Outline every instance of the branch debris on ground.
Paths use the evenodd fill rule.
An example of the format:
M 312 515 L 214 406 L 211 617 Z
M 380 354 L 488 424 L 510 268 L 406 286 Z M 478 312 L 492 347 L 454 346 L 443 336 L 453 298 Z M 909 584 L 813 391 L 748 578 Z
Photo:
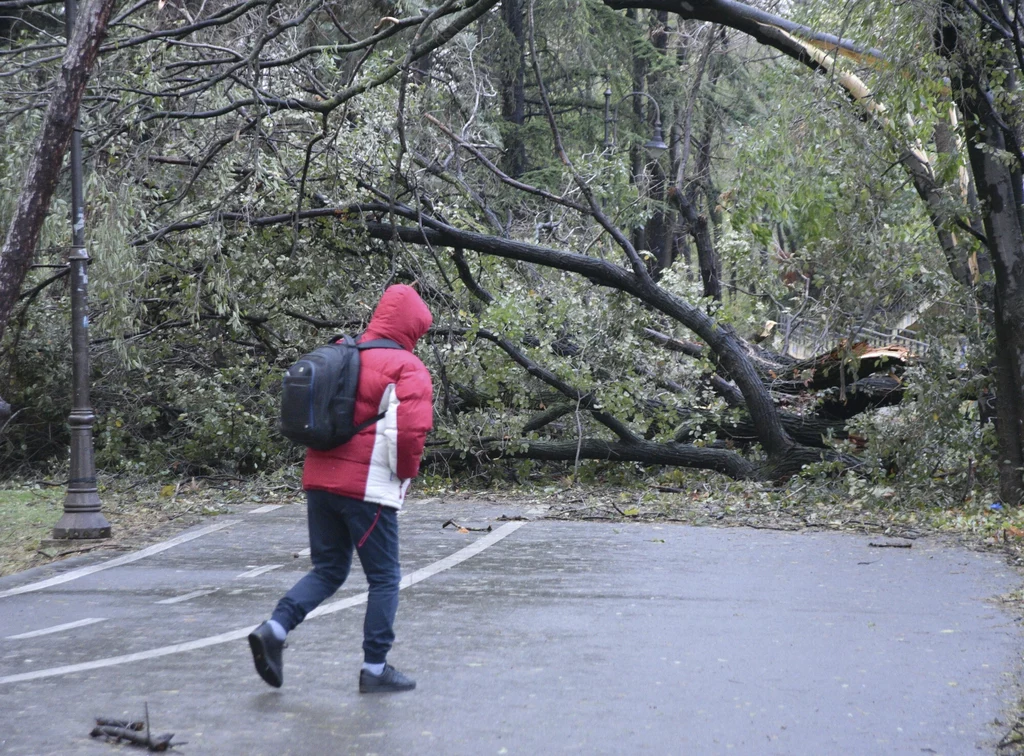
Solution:
M 100 717 L 96 717 L 96 725 L 90 732 L 91 737 L 105 737 L 108 742 L 119 744 L 123 741 L 132 745 L 144 747 L 151 752 L 164 752 L 175 746 L 185 745 L 185 742 L 173 743 L 174 733 L 166 733 L 155 736 L 151 732 L 148 703 L 145 706 L 145 715 L 143 720 L 123 720 Z

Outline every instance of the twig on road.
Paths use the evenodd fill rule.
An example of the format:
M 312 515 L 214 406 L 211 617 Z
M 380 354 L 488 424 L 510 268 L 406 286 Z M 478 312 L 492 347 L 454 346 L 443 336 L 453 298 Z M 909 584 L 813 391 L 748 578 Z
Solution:
M 881 548 L 903 548 L 908 549 L 912 548 L 913 544 L 911 543 L 889 543 L 869 542 L 868 545 L 870 547 Z

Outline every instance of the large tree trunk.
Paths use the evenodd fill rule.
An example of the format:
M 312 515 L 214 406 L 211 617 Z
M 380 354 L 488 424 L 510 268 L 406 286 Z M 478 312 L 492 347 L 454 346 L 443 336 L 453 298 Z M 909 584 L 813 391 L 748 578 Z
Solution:
M 677 187 L 672 187 L 667 198 L 675 204 L 686 224 L 687 228 L 695 243 L 704 296 L 720 302 L 722 297 L 719 260 L 706 215 L 698 213 L 690 193 L 681 190 Z
M 700 195 L 710 195 L 711 179 L 711 162 L 714 138 L 720 116 L 714 108 L 708 107 L 704 113 L 704 123 L 698 143 L 693 175 L 689 178 L 685 176 L 686 165 L 681 166 L 680 179 L 670 198 L 676 202 L 686 223 L 687 229 L 694 241 L 697 252 L 699 270 L 705 296 L 718 302 L 722 301 L 721 266 L 708 217 L 715 204 L 709 197 L 707 204 L 708 213 L 700 213 L 698 207 Z M 708 43 L 706 62 L 708 73 L 708 86 L 713 89 L 720 77 L 721 61 L 713 53 L 716 45 L 725 43 L 725 29 L 717 26 Z
M 1024 468 L 1024 241 L 1014 188 L 1021 186 L 1021 173 L 1010 168 L 999 156 L 1005 153 L 1006 147 L 996 114 L 991 110 L 986 91 L 966 92 L 962 99 L 969 142 L 970 159 L 979 197 L 985 210 L 983 217 L 985 232 L 995 272 L 995 361 L 998 458 L 1001 498 L 1010 503 L 1024 503 L 1022 472 Z
M 1007 136 L 1017 143 L 1020 136 L 1009 130 L 1014 120 L 999 112 L 989 84 L 989 71 L 1006 69 L 1005 62 L 998 60 L 1000 47 L 971 16 L 961 12 L 957 4 L 946 0 L 946 13 L 935 37 L 939 52 L 950 61 L 953 90 L 962 111 L 969 158 L 982 215 L 985 235 L 995 277 L 994 306 L 996 346 L 994 358 L 1000 497 L 1008 503 L 1024 504 L 1024 332 L 1024 232 L 1022 216 L 1022 167 L 1019 160 L 1008 160 L 1007 155 L 1013 155 Z M 1012 78 L 1002 85 L 1013 89 Z
M 476 453 L 477 458 L 515 457 L 545 461 L 571 462 L 585 459 L 685 467 L 717 471 L 736 480 L 751 479 L 765 481 L 783 480 L 799 473 L 807 465 L 833 458 L 851 467 L 858 465 L 857 460 L 848 456 L 805 447 L 795 447 L 782 459 L 756 464 L 730 450 L 671 443 L 640 441 L 627 444 L 620 441 L 609 441 L 598 439 L 584 439 L 580 441 L 529 441 L 513 450 L 502 449 L 497 440 L 490 440 L 485 448 Z M 466 452 L 460 449 L 443 448 L 430 451 L 424 456 L 424 463 L 428 464 L 443 461 L 452 462 L 466 457 Z
M 497 452 L 499 455 L 549 461 L 570 461 L 585 459 L 631 462 L 656 465 L 670 465 L 714 470 L 736 479 L 761 478 L 758 467 L 738 454 L 725 450 L 679 444 L 668 444 L 643 441 L 627 444 L 597 439 L 585 439 L 581 441 L 532 441 L 522 450 Z
M 700 273 L 704 288 L 704 295 L 718 301 L 722 301 L 721 268 L 719 256 L 713 240 L 707 214 L 701 214 L 692 221 L 691 232 L 696 243 Z M 716 127 L 716 114 L 709 110 L 705 115 L 704 127 L 700 138 L 695 166 L 695 175 L 690 187 L 685 188 L 691 207 L 695 207 L 703 190 L 711 185 L 711 163 L 714 135 Z M 710 82 L 713 86 L 718 77 L 717 66 L 712 62 L 712 73 Z M 709 210 L 713 207 L 713 203 L 709 203 Z

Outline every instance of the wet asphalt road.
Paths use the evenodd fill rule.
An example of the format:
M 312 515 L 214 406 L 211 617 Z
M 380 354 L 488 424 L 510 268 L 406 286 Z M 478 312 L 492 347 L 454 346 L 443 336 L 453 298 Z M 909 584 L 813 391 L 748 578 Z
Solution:
M 214 519 L 142 558 L 91 572 L 101 558 L 75 560 L 0 580 L 0 754 L 108 754 L 120 750 L 89 738 L 93 716 L 138 716 L 148 701 L 154 731 L 175 732 L 185 754 L 993 754 L 1019 692 L 1022 639 L 1017 622 L 992 599 L 1018 587 L 1021 579 L 996 558 L 918 540 L 911 549 L 871 548 L 878 536 L 544 521 L 539 510 L 435 500 L 411 502 L 401 516 L 403 573 L 413 584 L 403 589 L 391 662 L 418 680 L 416 692 L 389 696 L 359 696 L 357 686 L 365 583 L 357 570 L 341 592 L 288 638 L 284 688 L 274 691 L 256 677 L 244 636 L 308 567 L 303 506 L 265 508 Z M 461 533 L 440 526 L 449 519 L 493 531 Z M 531 521 L 501 521 L 501 516 L 530 516 Z

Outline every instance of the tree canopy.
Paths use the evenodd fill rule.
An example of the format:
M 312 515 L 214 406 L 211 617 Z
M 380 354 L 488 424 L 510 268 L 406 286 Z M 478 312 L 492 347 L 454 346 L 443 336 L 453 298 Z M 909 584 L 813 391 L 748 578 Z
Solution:
M 435 326 L 419 352 L 435 376 L 436 427 L 427 458 L 442 474 L 522 473 L 530 463 L 557 462 L 578 472 L 609 463 L 694 467 L 740 478 L 774 480 L 810 469 L 839 469 L 914 482 L 996 487 L 1005 502 L 1021 501 L 1024 460 L 1024 235 L 1019 75 L 1024 64 L 1019 2 L 807 3 L 784 10 L 724 0 L 450 0 L 440 3 L 145 0 L 114 8 L 80 111 L 85 148 L 98 464 L 109 470 L 260 471 L 297 459 L 273 428 L 280 375 L 289 362 L 339 331 L 358 332 L 386 284 L 414 281 L 435 313 Z M 65 277 L 68 188 L 60 182 L 38 239 L 6 244 L 0 264 L 0 394 L 13 410 L 0 437 L 0 469 L 11 473 L 63 459 L 69 366 Z M 0 215 L 14 230 L 31 160 L 48 155 L 38 137 L 64 66 L 63 6 L 41 0 L 2 0 Z M 35 264 L 19 274 L 10 263 L 16 253 Z M 650 152 L 660 132 L 666 154 Z

